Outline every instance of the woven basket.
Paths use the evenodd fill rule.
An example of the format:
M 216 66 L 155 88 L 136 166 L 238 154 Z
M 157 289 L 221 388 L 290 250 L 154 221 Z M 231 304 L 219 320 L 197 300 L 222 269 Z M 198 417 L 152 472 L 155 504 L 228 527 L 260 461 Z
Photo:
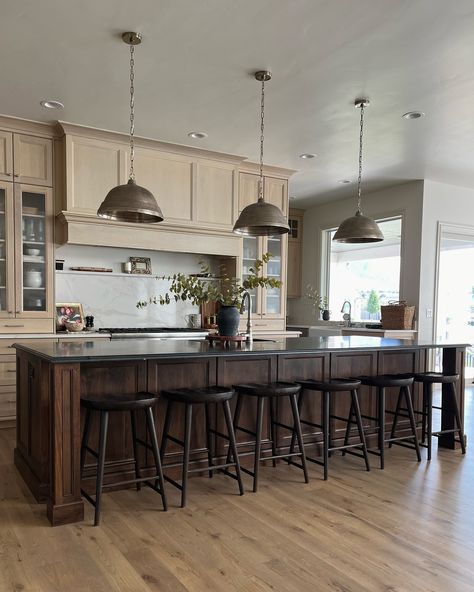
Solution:
M 398 302 L 391 302 L 387 305 L 381 307 L 381 312 L 383 329 L 407 330 L 412 329 L 415 310 L 415 306 L 407 306 L 406 301 L 402 301 Z

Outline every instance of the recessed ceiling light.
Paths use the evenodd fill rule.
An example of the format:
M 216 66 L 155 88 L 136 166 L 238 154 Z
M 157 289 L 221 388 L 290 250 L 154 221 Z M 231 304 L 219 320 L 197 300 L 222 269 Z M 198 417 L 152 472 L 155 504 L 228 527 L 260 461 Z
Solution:
M 350 180 L 346 179 L 345 179 L 338 180 L 338 183 L 343 184 L 350 184 L 351 182 Z
M 312 159 L 316 157 L 318 155 L 311 153 L 304 153 L 299 155 L 299 158 L 304 159 Z
M 64 108 L 64 104 L 58 101 L 54 100 L 42 100 L 40 103 L 42 107 L 49 109 L 62 109 Z
M 195 139 L 203 139 L 209 136 L 208 135 L 208 134 L 204 132 L 193 131 L 188 133 L 188 137 Z
M 402 117 L 406 119 L 416 119 L 421 118 L 425 116 L 425 113 L 421 111 L 412 111 L 405 113 Z

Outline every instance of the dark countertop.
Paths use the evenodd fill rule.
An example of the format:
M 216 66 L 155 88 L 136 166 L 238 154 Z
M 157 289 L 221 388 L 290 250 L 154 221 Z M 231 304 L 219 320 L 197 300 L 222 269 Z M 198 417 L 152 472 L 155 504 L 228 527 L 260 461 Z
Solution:
M 133 339 L 112 341 L 98 340 L 77 343 L 64 341 L 58 343 L 46 341 L 29 345 L 23 344 L 13 344 L 16 349 L 30 353 L 52 362 L 76 362 L 129 359 L 143 359 L 161 357 L 168 357 L 172 358 L 200 356 L 230 356 L 266 354 L 332 352 L 354 350 L 420 349 L 442 347 L 465 347 L 469 344 L 462 344 L 416 340 L 406 340 L 359 336 L 322 336 L 316 337 L 291 338 L 278 341 L 259 341 L 249 345 L 244 345 L 242 349 L 233 347 L 224 349 L 220 346 L 211 347 L 207 341 Z

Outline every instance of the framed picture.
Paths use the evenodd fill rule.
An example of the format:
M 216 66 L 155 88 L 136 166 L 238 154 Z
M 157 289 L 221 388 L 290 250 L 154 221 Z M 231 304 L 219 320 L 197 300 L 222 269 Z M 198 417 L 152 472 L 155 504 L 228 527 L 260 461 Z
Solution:
M 78 303 L 56 303 L 56 331 L 66 331 L 65 321 L 81 322 L 84 323 L 84 318 L 82 304 Z
M 130 257 L 131 267 L 131 274 L 146 274 L 150 275 L 152 273 L 151 266 L 151 259 L 147 257 Z

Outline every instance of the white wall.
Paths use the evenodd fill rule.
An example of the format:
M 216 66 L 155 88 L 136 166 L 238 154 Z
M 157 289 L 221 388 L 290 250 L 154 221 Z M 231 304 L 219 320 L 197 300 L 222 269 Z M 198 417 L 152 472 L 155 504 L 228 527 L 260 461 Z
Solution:
M 421 239 L 423 196 L 423 181 L 414 181 L 376 192 L 363 194 L 363 213 L 375 218 L 382 218 L 402 214 L 402 240 L 401 283 L 400 298 L 405 299 L 410 304 L 418 304 L 419 299 Z M 335 228 L 347 217 L 354 215 L 356 207 L 356 195 L 352 198 L 324 204 L 319 204 L 305 211 L 303 225 L 303 248 L 302 285 L 304 293 L 308 283 L 320 289 L 321 279 L 321 252 L 322 230 Z M 310 301 L 303 296 L 301 299 L 288 299 L 288 324 L 310 324 L 315 320 Z M 330 303 L 330 307 L 334 312 L 340 308 L 342 303 Z
M 464 188 L 426 180 L 424 186 L 421 256 L 421 273 L 419 305 L 420 309 L 419 320 L 419 335 L 425 339 L 432 339 L 434 335 L 434 321 L 435 307 L 437 240 L 438 223 L 448 223 L 474 227 L 474 189 Z M 433 318 L 427 318 L 427 310 L 432 310 Z
M 145 276 L 122 274 L 121 262 L 128 261 L 130 256 L 151 257 L 152 275 L 168 275 L 178 272 L 189 273 L 198 272 L 200 267 L 198 262 L 202 259 L 212 265 L 212 259 L 198 255 L 113 248 L 66 245 L 56 249 L 56 259 L 65 259 L 64 272 L 56 272 L 56 302 L 82 302 L 84 314 L 93 314 L 95 327 L 151 327 L 155 326 L 182 327 L 186 326 L 185 315 L 200 310 L 187 302 L 173 302 L 167 306 L 153 305 L 137 310 L 136 305 L 138 300 L 146 300 L 152 295 L 166 292 L 169 282 Z M 68 272 L 69 268 L 77 266 L 112 268 L 114 273 L 90 274 L 83 272 L 73 274 Z

